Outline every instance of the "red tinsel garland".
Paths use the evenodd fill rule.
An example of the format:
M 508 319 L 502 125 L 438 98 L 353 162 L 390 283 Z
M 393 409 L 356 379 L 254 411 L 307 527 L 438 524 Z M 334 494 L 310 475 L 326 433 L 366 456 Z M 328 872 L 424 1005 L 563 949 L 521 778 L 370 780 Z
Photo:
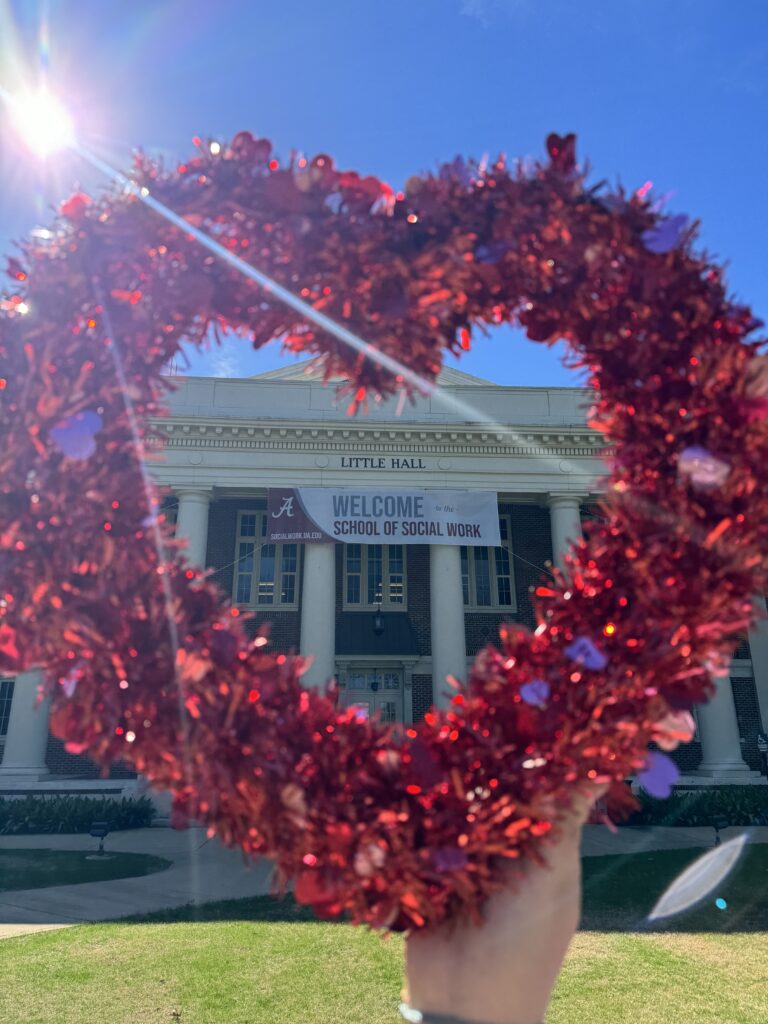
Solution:
M 334 696 L 302 690 L 300 659 L 267 653 L 266 637 L 250 640 L 215 585 L 182 564 L 165 524 L 159 526 L 174 561 L 160 562 L 131 421 L 161 414 L 165 380 L 159 375 L 186 337 L 201 342 L 212 324 L 247 332 L 257 346 L 282 336 L 290 349 L 323 355 L 326 372 L 349 377 L 356 403 L 406 386 L 299 317 L 128 194 L 70 198 L 48 238 L 35 237 L 9 266 L 16 292 L 1 303 L 0 659 L 6 672 L 45 664 L 56 733 L 103 765 L 127 757 L 157 785 L 172 790 L 177 811 L 208 823 L 225 841 L 275 857 L 284 877 L 296 878 L 296 896 L 323 912 L 394 928 L 431 926 L 463 910 L 476 917 L 484 897 L 499 885 L 503 859 L 538 858 L 574 788 L 601 781 L 617 783 L 642 767 L 667 715 L 705 697 L 753 615 L 750 596 L 766 583 L 760 558 L 768 536 L 768 380 L 749 311 L 728 301 L 720 270 L 691 249 L 692 232 L 683 218 L 663 218 L 645 197 L 588 189 L 575 164 L 573 137 L 549 137 L 549 164 L 511 174 L 502 160 L 487 168 L 457 160 L 433 176 L 414 178 L 397 197 L 380 181 L 337 170 L 328 156 L 278 165 L 267 142 L 242 133 L 215 154 L 202 144 L 194 158 L 171 173 L 139 157 L 133 178 L 175 212 L 380 349 L 432 380 L 446 350 L 467 349 L 472 326 L 515 321 L 537 342 L 566 337 L 598 392 L 591 422 L 614 446 L 613 472 L 602 515 L 554 583 L 538 588 L 536 634 L 512 627 L 479 656 L 467 686 L 457 688 L 451 707 L 406 730 L 362 721 L 336 707 Z

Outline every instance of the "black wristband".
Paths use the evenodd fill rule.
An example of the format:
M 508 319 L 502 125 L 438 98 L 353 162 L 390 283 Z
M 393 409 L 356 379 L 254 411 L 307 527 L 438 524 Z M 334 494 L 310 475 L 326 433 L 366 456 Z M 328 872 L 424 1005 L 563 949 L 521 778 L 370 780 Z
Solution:
M 424 1012 L 416 1010 L 404 1003 L 401 1003 L 399 1008 L 402 1016 L 409 1024 L 480 1024 L 480 1022 L 473 1021 L 469 1021 L 464 1018 L 460 1018 L 427 1011 Z

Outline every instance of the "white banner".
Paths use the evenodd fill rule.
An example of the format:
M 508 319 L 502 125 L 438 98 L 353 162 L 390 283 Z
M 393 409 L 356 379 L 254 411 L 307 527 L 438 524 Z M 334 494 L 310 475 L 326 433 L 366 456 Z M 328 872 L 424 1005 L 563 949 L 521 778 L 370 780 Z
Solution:
M 476 546 L 500 546 L 497 494 L 491 491 L 466 491 L 444 490 L 418 491 L 362 490 L 308 487 L 268 490 L 267 541 L 275 543 L 297 542 L 310 543 L 339 542 L 343 543 L 440 544 Z

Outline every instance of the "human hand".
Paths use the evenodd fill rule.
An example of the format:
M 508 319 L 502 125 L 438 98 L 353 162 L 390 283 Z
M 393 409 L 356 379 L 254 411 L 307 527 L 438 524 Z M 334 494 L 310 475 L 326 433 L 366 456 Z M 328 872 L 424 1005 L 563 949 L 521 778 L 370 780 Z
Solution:
M 581 898 L 580 832 L 595 801 L 605 792 L 597 787 L 587 795 L 576 795 L 572 809 L 559 820 L 560 840 L 545 852 L 546 868 L 530 863 L 524 868 L 522 876 L 509 867 L 510 887 L 495 894 L 487 902 L 482 926 L 462 921 L 431 932 L 414 932 L 406 942 L 406 965 L 408 984 L 407 1003 L 429 1017 L 429 1013 L 476 1024 L 541 1024 L 566 952 L 580 920 Z

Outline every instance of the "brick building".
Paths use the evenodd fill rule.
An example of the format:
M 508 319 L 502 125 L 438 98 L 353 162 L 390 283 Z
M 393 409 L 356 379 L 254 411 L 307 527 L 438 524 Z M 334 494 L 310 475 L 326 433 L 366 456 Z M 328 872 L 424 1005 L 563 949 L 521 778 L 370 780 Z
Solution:
M 531 588 L 592 515 L 605 473 L 600 457 L 602 438 L 585 425 L 589 394 L 581 389 L 501 387 L 454 370 L 442 372 L 439 392 L 399 408 L 396 399 L 372 405 L 367 415 L 347 416 L 347 401 L 300 365 L 247 379 L 179 378 L 170 402 L 170 416 L 159 424 L 165 437 L 165 456 L 151 467 L 159 482 L 172 488 L 167 510 L 189 542 L 189 560 L 209 566 L 223 591 L 256 615 L 249 629 L 268 619 L 274 648 L 314 654 L 309 682 L 338 677 L 343 703 L 355 703 L 390 720 L 416 721 L 446 693 L 440 682 L 448 674 L 464 677 L 476 651 L 496 638 L 500 622 L 510 619 L 532 625 Z M 267 499 L 269 490 L 305 487 L 364 492 L 493 492 L 493 518 L 498 515 L 500 545 L 425 543 L 295 543 L 268 541 Z M 677 754 L 686 782 L 760 783 L 756 733 L 768 730 L 768 629 L 759 627 L 736 650 L 729 678 L 720 679 L 715 700 L 697 711 L 697 739 Z M 35 709 L 36 676 L 0 680 L 0 792 L 21 789 L 132 789 L 131 773 L 116 765 L 109 780 L 96 780 L 96 768 L 84 758 L 71 756 L 48 733 L 45 706 Z

